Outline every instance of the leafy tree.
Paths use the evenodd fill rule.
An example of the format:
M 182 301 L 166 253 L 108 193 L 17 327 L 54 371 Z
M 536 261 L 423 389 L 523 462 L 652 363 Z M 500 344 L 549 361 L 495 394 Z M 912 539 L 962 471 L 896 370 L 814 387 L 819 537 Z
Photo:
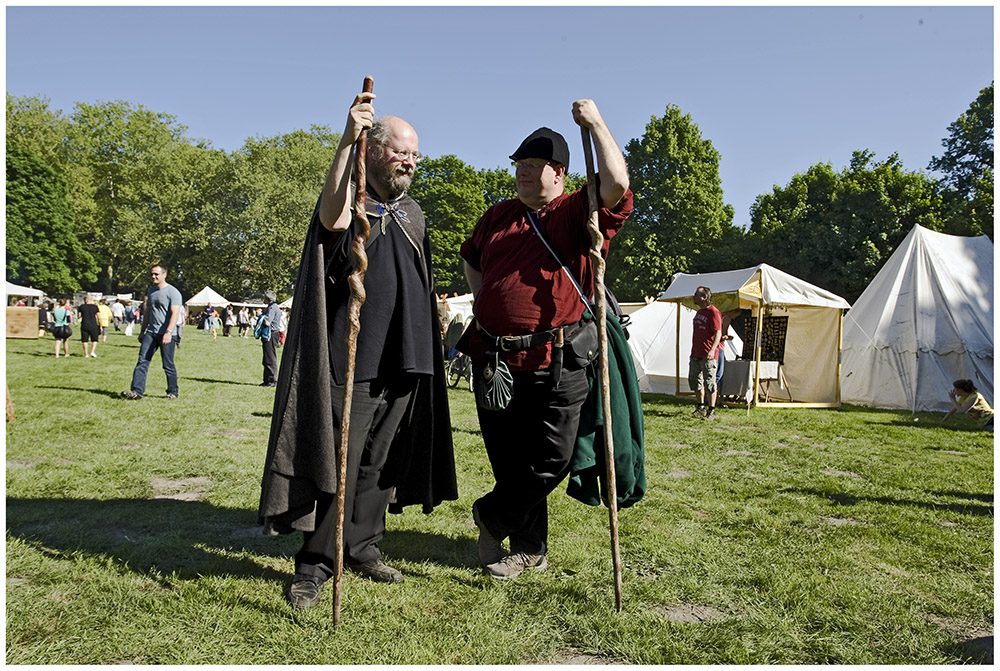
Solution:
M 65 183 L 67 197 L 72 207 L 74 232 L 87 246 L 92 248 L 93 240 L 92 232 L 96 225 L 94 194 L 90 171 L 86 163 L 73 148 L 69 140 L 71 122 L 59 111 L 50 110 L 48 99 L 39 97 L 18 97 L 7 94 L 6 102 L 7 120 L 7 137 L 12 139 L 24 150 L 36 156 L 59 175 Z
M 6 147 L 6 263 L 7 277 L 13 281 L 43 289 L 49 293 L 69 293 L 91 284 L 97 276 L 97 264 L 76 235 L 72 208 L 68 199 L 65 181 L 43 158 L 15 142 L 8 136 Z
M 959 235 L 987 235 L 993 240 L 994 144 L 993 82 L 987 87 L 982 89 L 967 111 L 947 127 L 950 135 L 941 142 L 946 152 L 940 157 L 934 157 L 928 166 L 930 170 L 941 172 L 944 176 L 939 185 L 944 202 L 946 232 Z
M 850 166 L 838 173 L 827 163 L 813 165 L 804 173 L 796 174 L 785 187 L 775 187 L 772 194 L 759 195 L 751 209 L 751 225 L 744 244 L 744 255 L 739 266 L 765 262 L 842 296 L 851 303 L 857 298 L 912 227 L 917 224 L 939 230 L 939 199 L 934 195 L 934 182 L 922 172 L 906 172 L 896 154 L 881 162 L 875 162 L 873 152 L 855 151 Z
M 479 174 L 483 187 L 484 206 L 487 208 L 506 200 L 517 198 L 516 184 L 514 178 L 509 169 L 499 168 L 480 170 Z
M 470 235 L 476 223 L 486 209 L 484 197 L 484 181 L 482 174 L 453 155 L 446 155 L 439 158 L 424 160 L 420 162 L 409 193 L 419 203 L 427 221 L 437 292 L 467 292 L 468 288 L 460 255 L 460 246 Z
M 321 189 L 340 138 L 327 127 L 313 126 L 309 131 L 301 130 L 269 138 L 250 138 L 234 155 L 231 201 L 222 210 L 232 212 L 214 226 L 210 241 L 218 291 L 227 295 L 250 295 L 270 288 L 280 293 L 289 293 L 297 271 L 307 229 Z M 203 265 L 205 277 L 209 275 L 210 267 Z
M 94 187 L 95 222 L 91 234 L 94 251 L 103 269 L 101 283 L 105 292 L 143 282 L 151 260 L 160 259 L 169 265 L 169 258 L 190 240 L 188 222 L 190 190 L 184 188 L 186 176 L 178 158 L 187 142 L 183 135 L 185 129 L 172 116 L 117 101 L 91 105 L 78 102 L 72 118 L 70 141 L 74 153 L 90 170 Z
M 667 286 L 672 273 L 718 270 L 718 261 L 713 252 L 727 230 L 732 228 L 733 208 L 724 203 L 718 168 L 720 156 L 709 140 L 702 139 L 699 129 L 677 106 L 669 105 L 663 117 L 652 117 L 641 140 L 630 140 L 625 148 L 634 199 L 634 212 L 611 246 L 608 265 L 609 283 L 620 300 L 640 300 L 647 295 L 654 295 Z

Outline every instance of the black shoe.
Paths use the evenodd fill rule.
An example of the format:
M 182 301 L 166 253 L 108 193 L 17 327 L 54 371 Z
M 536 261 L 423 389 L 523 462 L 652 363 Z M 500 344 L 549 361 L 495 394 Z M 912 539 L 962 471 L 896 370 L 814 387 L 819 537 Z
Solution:
M 379 582 L 399 584 L 404 581 L 403 575 L 397 570 L 385 564 L 381 559 L 378 559 L 358 564 L 346 564 L 346 567 L 353 572 L 369 578 L 374 581 Z
M 271 383 L 265 382 L 263 382 L 258 386 L 263 387 L 276 387 L 276 382 L 269 382 Z
M 302 579 L 294 579 L 287 590 L 286 597 L 291 607 L 298 609 L 306 609 L 314 607 L 319 603 L 324 583 L 320 582 L 315 578 L 306 578 Z
M 133 391 L 124 391 L 126 392 L 121 392 L 121 396 L 126 399 L 133 400 L 140 400 L 143 398 L 142 395 L 137 393 Z

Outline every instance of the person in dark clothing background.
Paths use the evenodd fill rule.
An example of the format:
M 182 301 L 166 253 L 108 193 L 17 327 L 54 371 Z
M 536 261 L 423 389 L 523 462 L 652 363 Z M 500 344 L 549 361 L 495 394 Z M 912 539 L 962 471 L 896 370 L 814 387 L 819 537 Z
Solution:
M 269 302 L 261 318 L 269 329 L 269 334 L 267 338 L 261 337 L 262 349 L 263 381 L 260 386 L 267 387 L 275 387 L 278 375 L 278 364 L 276 350 L 278 334 L 276 328 L 280 315 L 280 309 L 276 301 L 276 293 L 270 290 L 264 292 L 265 299 Z

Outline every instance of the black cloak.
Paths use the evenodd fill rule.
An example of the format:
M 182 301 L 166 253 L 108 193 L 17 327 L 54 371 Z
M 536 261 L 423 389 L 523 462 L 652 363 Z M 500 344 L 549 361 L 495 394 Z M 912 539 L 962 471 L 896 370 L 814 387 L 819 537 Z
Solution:
M 337 492 L 339 426 L 334 424 L 331 412 L 331 367 L 327 316 L 332 310 L 329 301 L 328 259 L 337 235 L 322 227 L 316 205 L 304 245 L 278 377 L 258 515 L 266 534 L 315 530 L 316 502 L 320 495 Z M 396 489 L 388 511 L 398 514 L 405 505 L 421 505 L 425 514 L 445 500 L 457 500 L 458 494 L 439 320 L 433 284 L 429 239 L 425 229 L 421 240 L 430 290 L 425 300 L 434 332 L 433 375 L 419 375 L 418 385 L 380 477 Z

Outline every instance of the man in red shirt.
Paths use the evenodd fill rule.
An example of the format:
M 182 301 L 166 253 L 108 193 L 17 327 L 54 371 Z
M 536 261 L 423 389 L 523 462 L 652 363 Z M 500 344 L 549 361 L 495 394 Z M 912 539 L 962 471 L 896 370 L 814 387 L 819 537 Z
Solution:
M 472 515 L 480 531 L 478 558 L 489 574 L 498 578 L 514 577 L 527 568 L 544 569 L 547 565 L 547 496 L 567 475 L 579 424 L 581 408 L 589 389 L 586 371 L 552 352 L 583 316 L 584 305 L 570 278 L 536 233 L 530 218 L 535 217 L 546 239 L 587 294 L 592 291 L 593 275 L 589 258 L 588 203 L 586 188 L 569 195 L 563 192 L 570 154 L 564 137 L 548 128 L 540 128 L 526 138 L 512 155 L 518 198 L 497 204 L 485 213 L 460 249 L 473 298 L 477 327 L 469 330 L 468 351 L 480 372 L 487 352 L 494 352 L 512 372 L 513 396 L 504 409 L 477 407 L 483 438 L 496 480 L 494 488 L 474 503 Z M 604 237 L 603 254 L 633 208 L 625 159 L 592 100 L 578 100 L 573 105 L 574 121 L 592 132 L 599 171 L 599 225 Z M 510 552 L 503 550 L 502 541 L 510 538 Z
M 700 308 L 693 319 L 692 347 L 689 364 L 689 387 L 696 392 L 697 406 L 692 414 L 709 420 L 715 418 L 715 406 L 717 397 L 716 380 L 717 356 L 722 335 L 722 316 L 719 310 L 711 304 L 712 292 L 708 287 L 699 286 L 693 296 L 694 303 Z M 706 400 L 710 401 L 706 410 Z

